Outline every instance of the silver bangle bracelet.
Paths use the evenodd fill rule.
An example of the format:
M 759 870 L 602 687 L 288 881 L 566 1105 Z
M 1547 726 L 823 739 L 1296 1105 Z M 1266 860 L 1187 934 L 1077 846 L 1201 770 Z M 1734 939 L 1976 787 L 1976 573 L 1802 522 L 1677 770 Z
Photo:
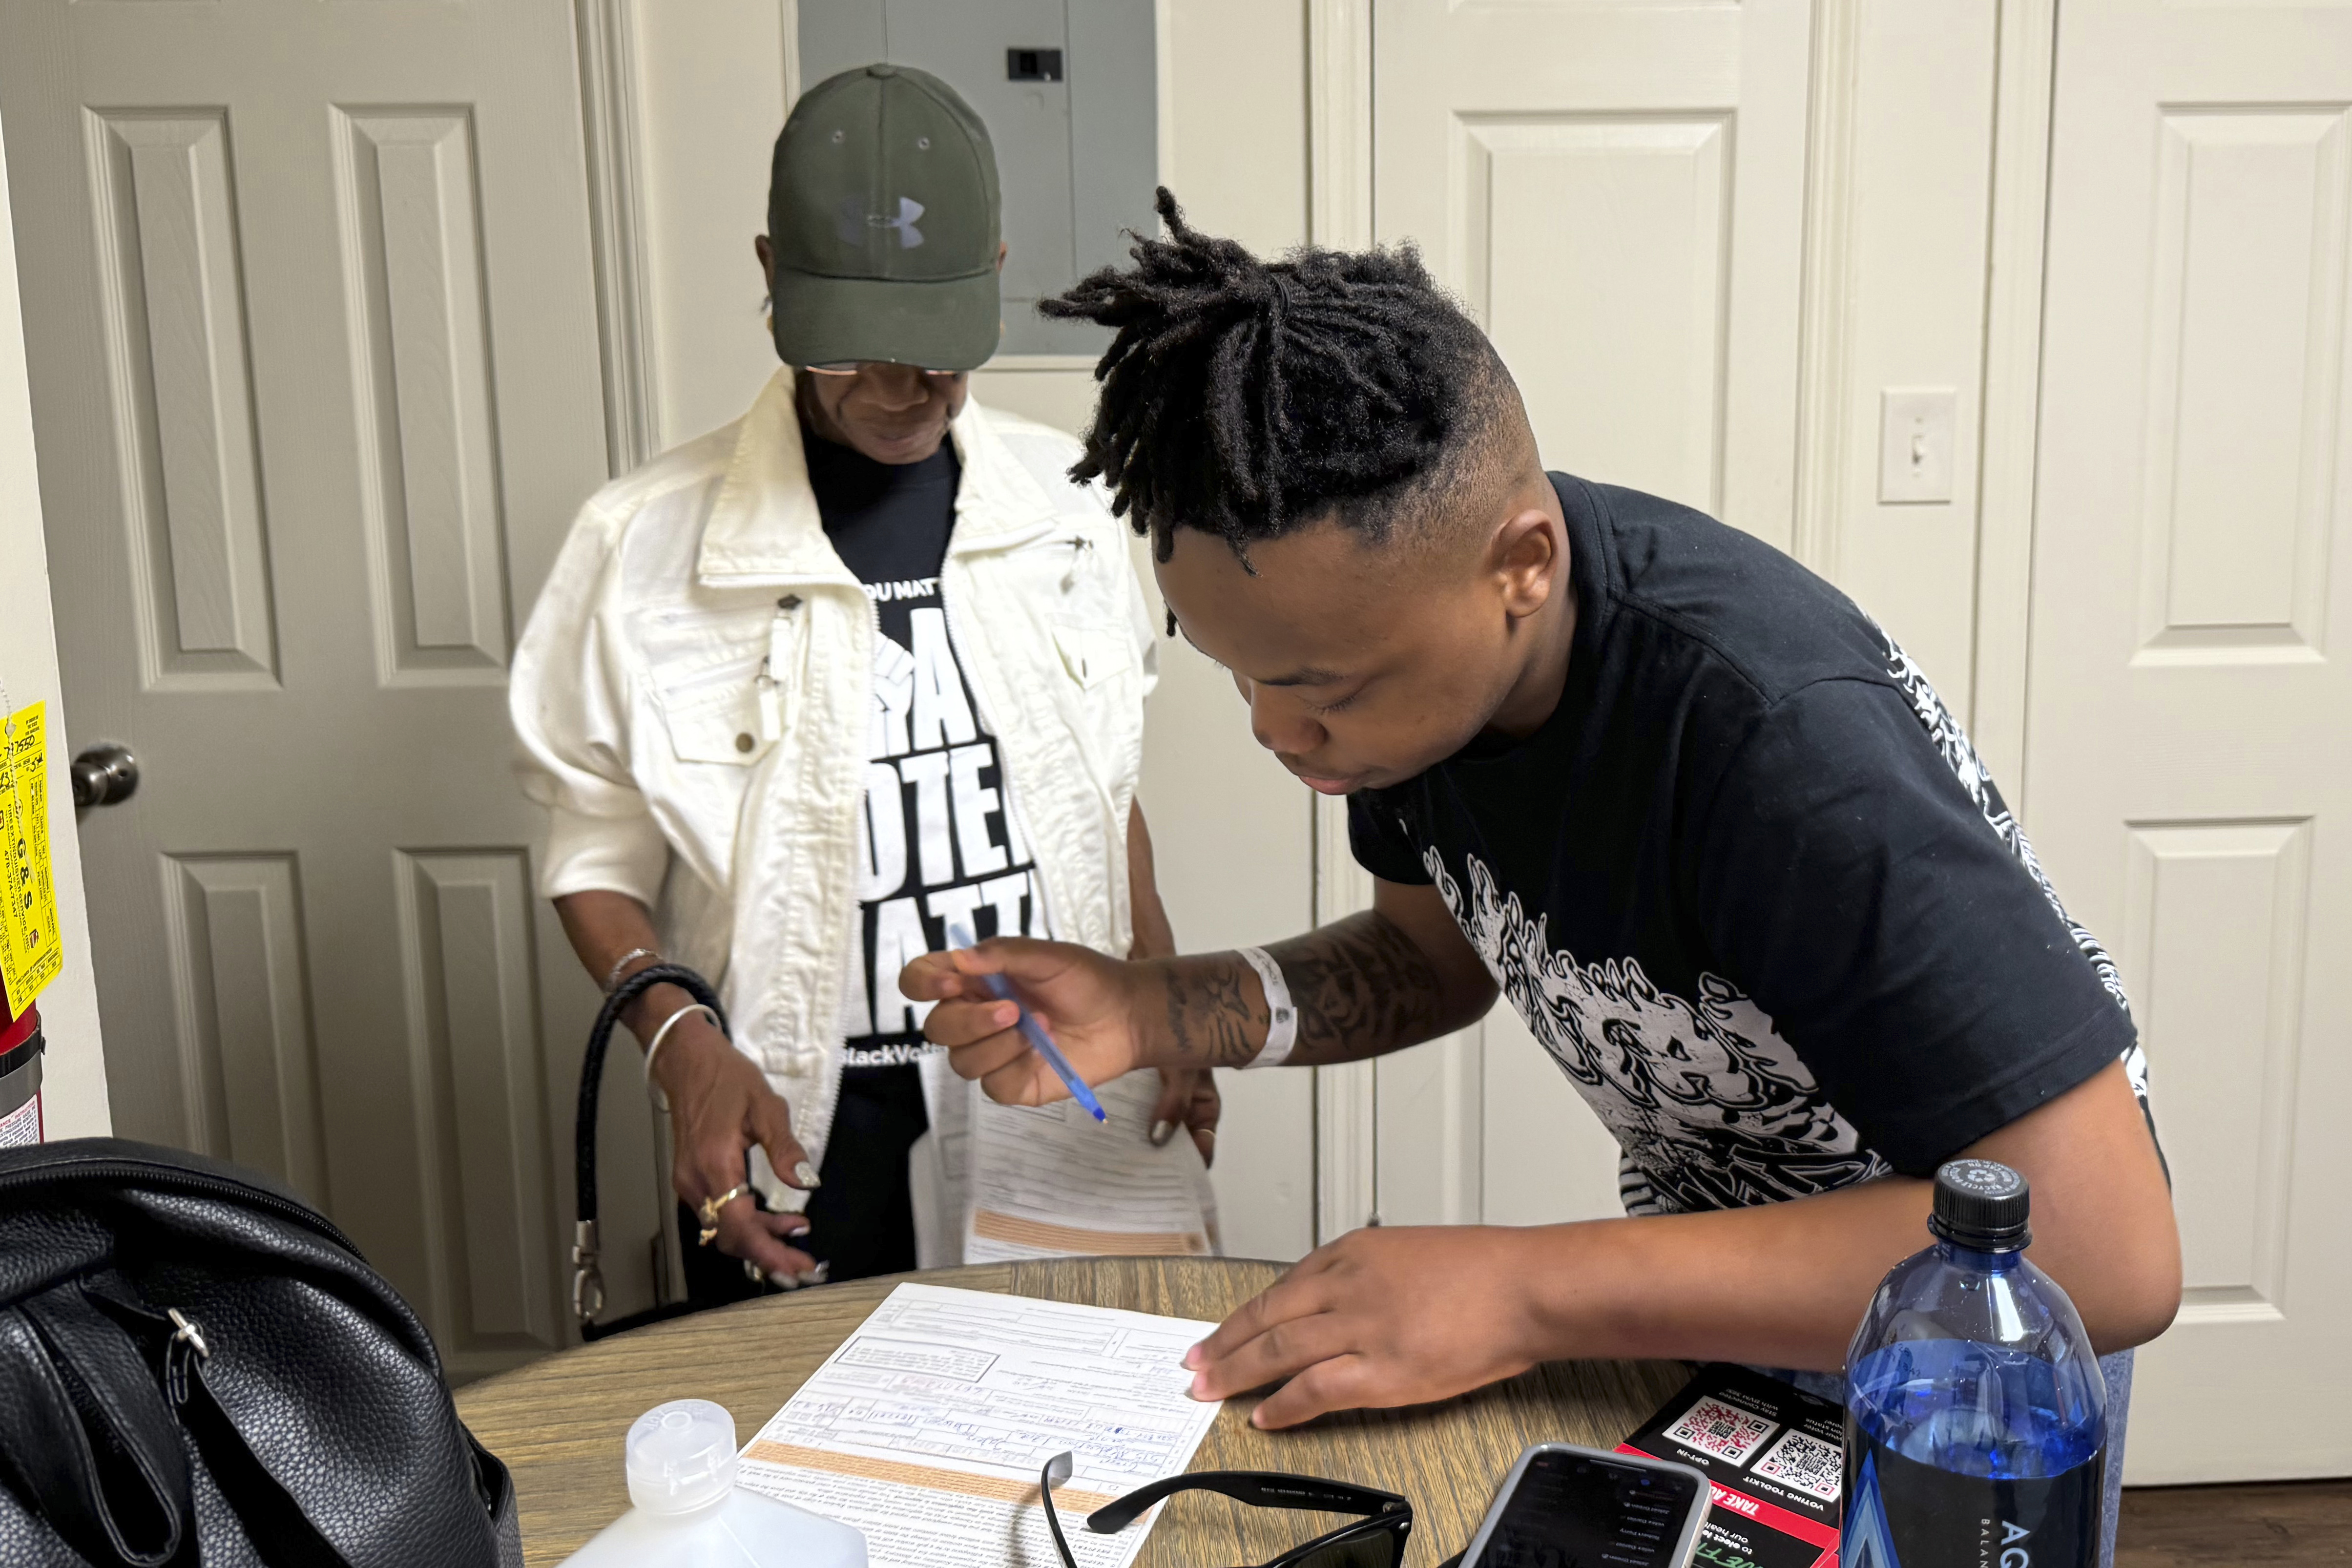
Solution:
M 623 977 L 623 970 L 640 958 L 660 959 L 661 955 L 655 951 L 642 947 L 635 947 L 620 956 L 609 969 L 603 984 L 603 992 L 608 995 L 617 985 Z
M 653 1068 L 656 1056 L 675 1026 L 689 1014 L 701 1013 L 716 1029 L 719 1026 L 719 1017 L 711 1008 L 702 1003 L 689 1003 L 668 1016 L 659 1026 L 646 1048 L 644 1062 L 648 1095 L 656 1109 L 667 1112 L 670 1107 L 653 1077 Z

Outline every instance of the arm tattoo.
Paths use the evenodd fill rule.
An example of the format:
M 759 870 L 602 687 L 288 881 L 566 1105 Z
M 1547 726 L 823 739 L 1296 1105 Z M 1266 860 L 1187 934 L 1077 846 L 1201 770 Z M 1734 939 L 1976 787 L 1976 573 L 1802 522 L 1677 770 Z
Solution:
M 1187 1065 L 1207 1067 L 1239 1067 L 1246 1064 L 1260 1049 L 1271 1020 L 1264 1005 L 1251 1005 L 1243 977 L 1248 971 L 1245 962 L 1229 952 L 1178 962 L 1168 972 L 1166 999 L 1169 1036 Z
M 1425 1040 L 1443 1032 L 1444 993 L 1439 976 L 1404 931 L 1381 914 L 1367 911 L 1272 946 L 1267 951 L 1281 964 L 1297 1015 L 1297 1037 L 1286 1065 L 1325 1065 L 1369 1058 Z M 1172 960 L 1163 968 L 1168 1039 L 1184 1066 L 1241 1067 L 1257 1056 L 1271 1023 L 1262 998 L 1254 1000 L 1247 963 L 1230 952 Z
M 1298 1037 L 1287 1063 L 1294 1065 L 1322 1065 L 1365 1058 L 1419 1043 L 1443 1033 L 1444 989 L 1438 973 L 1403 929 L 1381 913 L 1367 910 L 1267 949 L 1281 965 L 1298 1016 Z

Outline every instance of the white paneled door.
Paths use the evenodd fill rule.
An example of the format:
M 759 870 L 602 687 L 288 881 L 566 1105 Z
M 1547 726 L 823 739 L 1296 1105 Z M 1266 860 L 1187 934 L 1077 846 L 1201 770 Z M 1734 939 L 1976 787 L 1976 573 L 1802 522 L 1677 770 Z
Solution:
M 2151 1060 L 2156 1116 L 2170 1163 L 2185 1248 L 2188 1292 L 2178 1326 L 2140 1357 L 2128 1458 L 2131 1479 L 2147 1482 L 2352 1473 L 2352 1431 L 2341 1419 L 2345 1350 L 2352 1343 L 2352 1226 L 2343 1217 L 2352 1152 L 2342 1125 L 2352 1097 L 2352 1026 L 2336 986 L 2352 929 L 2352 407 L 2345 395 L 2352 236 L 2352 10 L 2338 6 L 2071 0 L 2059 9 L 2024 814 L 2044 859 L 2080 916 L 2116 947 Z
M 204 1150 L 281 1176 L 328 1209 L 427 1318 L 457 1375 L 490 1371 L 562 1343 L 570 1084 L 592 993 L 531 890 L 535 818 L 512 783 L 503 689 L 510 645 L 575 508 L 606 469 L 572 6 L 562 0 L 457 5 L 412 1 L 218 0 L 202 5 L 24 0 L 9 6 L 0 71 L 67 703 L 79 742 L 113 738 L 134 749 L 145 776 L 131 803 L 87 814 L 81 826 L 116 1128 L 121 1134 Z
M 1742 4 L 1595 4 L 1591 0 L 1380 0 L 1374 8 L 1374 227 L 1382 240 L 1414 239 L 1434 274 L 1462 297 L 1498 346 L 1522 388 L 1547 464 L 1698 506 L 1784 547 L 1789 543 L 1805 174 L 1809 15 L 1804 0 L 1748 0 Z
M 1380 0 L 1373 5 L 1373 228 L 1383 241 L 1415 240 L 1433 272 L 1465 301 L 1503 353 L 1523 393 L 1548 466 L 1662 494 L 1706 510 L 1787 549 L 1792 530 L 1811 7 L 1801 0 L 1704 5 L 1594 4 L 1590 0 Z M 1507 1007 L 1476 1028 L 1376 1065 L 1374 1201 L 1382 1223 L 1533 1223 L 1617 1214 L 1615 1144 Z M 1361 1218 L 1326 1215 L 1327 1233 Z

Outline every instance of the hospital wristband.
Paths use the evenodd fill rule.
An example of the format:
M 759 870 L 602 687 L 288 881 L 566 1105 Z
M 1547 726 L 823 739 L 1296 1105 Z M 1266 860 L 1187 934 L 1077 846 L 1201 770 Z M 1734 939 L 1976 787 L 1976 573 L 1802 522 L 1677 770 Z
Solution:
M 1254 947 L 1238 949 L 1239 956 L 1255 970 L 1261 981 L 1271 1017 L 1265 1041 L 1260 1052 L 1244 1067 L 1248 1068 L 1279 1067 L 1288 1057 L 1296 1042 L 1297 1016 L 1280 966 L 1264 949 Z

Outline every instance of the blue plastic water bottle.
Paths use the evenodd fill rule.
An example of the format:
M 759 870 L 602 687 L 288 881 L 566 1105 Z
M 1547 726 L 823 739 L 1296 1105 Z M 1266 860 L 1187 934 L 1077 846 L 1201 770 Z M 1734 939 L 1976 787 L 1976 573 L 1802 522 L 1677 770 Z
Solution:
M 2105 1384 L 2090 1342 L 2065 1291 L 2028 1260 L 2030 1191 L 2024 1177 L 1997 1162 L 1966 1160 L 1945 1164 L 1935 1177 L 1931 1247 L 1897 1265 L 1884 1279 L 1849 1349 L 1841 1568 L 2094 1568 L 2099 1560 L 2105 1447 Z

